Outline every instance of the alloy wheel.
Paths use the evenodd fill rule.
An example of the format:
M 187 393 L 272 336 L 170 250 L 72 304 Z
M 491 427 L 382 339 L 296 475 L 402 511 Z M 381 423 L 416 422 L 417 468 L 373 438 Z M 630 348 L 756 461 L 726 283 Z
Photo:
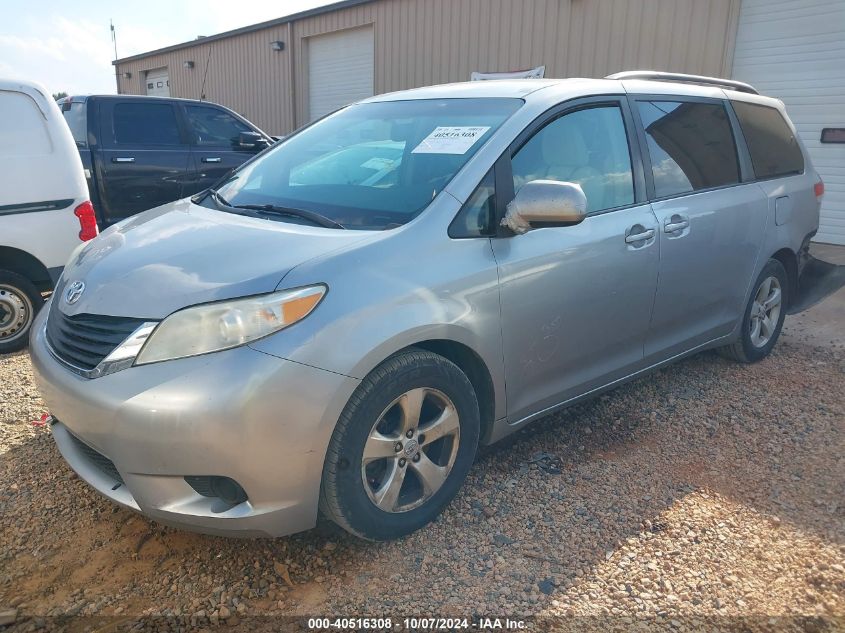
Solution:
M 438 390 L 427 388 L 414 388 L 400 395 L 384 410 L 372 428 L 364 447 L 361 465 L 361 471 L 365 489 L 372 503 L 385 512 L 406 512 L 420 506 L 433 496 L 444 484 L 455 462 L 460 440 L 460 422 L 457 409 L 449 398 Z
M 775 332 L 779 319 L 782 306 L 782 290 L 779 280 L 773 275 L 763 280 L 758 289 L 751 307 L 749 329 L 750 327 L 750 338 L 753 345 L 758 348 L 763 348 L 768 344 Z

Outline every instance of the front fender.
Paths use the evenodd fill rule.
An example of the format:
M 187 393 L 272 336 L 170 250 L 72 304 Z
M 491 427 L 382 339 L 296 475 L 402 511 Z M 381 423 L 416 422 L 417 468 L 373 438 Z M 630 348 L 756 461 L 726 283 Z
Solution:
M 427 239 L 426 231 L 418 230 L 354 249 L 319 264 L 297 268 L 283 281 L 290 287 L 320 282 L 328 285 L 329 291 L 319 306 L 304 320 L 274 335 L 250 344 L 256 350 L 355 378 L 362 379 L 380 363 L 399 350 L 424 341 L 444 340 L 457 342 L 473 350 L 487 366 L 496 391 L 496 417 L 504 415 L 505 406 L 498 278 L 496 263 L 488 239 L 451 240 L 440 234 Z

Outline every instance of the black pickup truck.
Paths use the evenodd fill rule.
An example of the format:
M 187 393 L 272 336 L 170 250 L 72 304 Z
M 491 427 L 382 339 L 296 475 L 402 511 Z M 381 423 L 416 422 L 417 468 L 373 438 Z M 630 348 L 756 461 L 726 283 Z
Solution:
M 271 145 L 274 140 L 244 118 L 222 106 L 204 101 L 142 96 L 105 95 L 101 96 L 69 96 L 58 102 L 76 142 L 85 171 L 90 195 L 100 227 L 104 228 L 124 218 L 171 201 L 189 196 L 210 186 L 258 152 Z

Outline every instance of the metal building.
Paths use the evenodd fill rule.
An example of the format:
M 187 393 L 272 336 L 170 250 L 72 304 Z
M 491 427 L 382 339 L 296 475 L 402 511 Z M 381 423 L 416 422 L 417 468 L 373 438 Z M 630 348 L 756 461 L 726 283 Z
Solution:
M 545 66 L 545 77 L 600 76 L 625 69 L 644 68 L 716 75 L 729 74 L 740 1 L 736 0 L 347 0 L 320 8 L 118 60 L 116 64 L 119 93 L 160 95 L 165 87 L 171 96 L 208 99 L 232 108 L 272 134 L 284 134 L 341 105 L 369 95 L 432 84 L 469 80 L 472 71 L 505 71 Z
M 118 92 L 209 99 L 236 110 L 271 134 L 282 135 L 342 105 L 369 95 L 426 85 L 469 80 L 473 72 L 501 72 L 545 66 L 545 77 L 601 77 L 621 70 L 650 69 L 739 78 L 759 87 L 764 93 L 783 99 L 827 186 L 818 240 L 845 244 L 845 92 L 845 2 L 826 0 L 345 0 L 327 6 L 115 61 Z M 821 142 L 822 129 L 833 130 L 825 137 L 835 142 Z

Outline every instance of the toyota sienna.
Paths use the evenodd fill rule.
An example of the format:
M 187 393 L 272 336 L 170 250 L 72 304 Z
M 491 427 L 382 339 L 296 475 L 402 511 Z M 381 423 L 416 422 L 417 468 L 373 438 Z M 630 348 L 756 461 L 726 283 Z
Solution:
M 164 523 L 217 534 L 278 536 L 311 528 L 321 513 L 355 535 L 376 540 L 400 537 L 431 522 L 457 493 L 481 444 L 488 444 L 552 412 L 700 350 L 718 348 L 740 363 L 762 360 L 774 347 L 818 222 L 822 186 L 781 103 L 733 80 L 630 71 L 602 79 L 490 81 L 430 87 L 374 97 L 335 112 L 247 162 L 213 189 L 124 220 L 77 250 L 32 330 L 31 352 L 40 389 L 53 415 L 52 433 L 63 456 L 80 477 L 109 499 Z

